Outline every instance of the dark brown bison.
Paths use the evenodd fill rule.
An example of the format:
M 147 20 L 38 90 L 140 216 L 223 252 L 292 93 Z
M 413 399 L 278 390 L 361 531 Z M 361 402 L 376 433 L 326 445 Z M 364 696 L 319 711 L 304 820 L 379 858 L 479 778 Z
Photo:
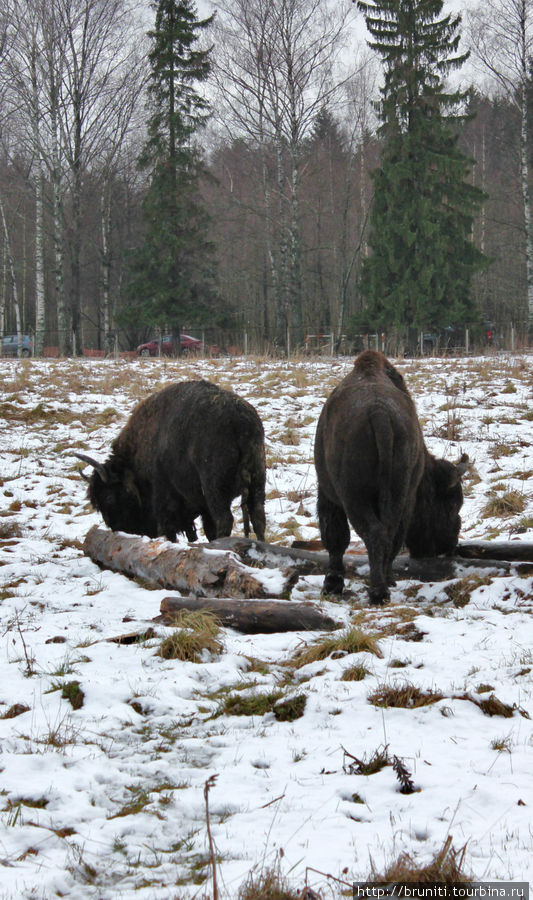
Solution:
M 459 513 L 463 498 L 460 478 L 465 469 L 467 457 L 463 457 L 460 466 L 433 457 L 426 448 L 414 404 L 402 376 L 380 352 L 368 350 L 357 356 L 353 369 L 328 397 L 319 419 L 315 443 L 315 460 L 318 482 L 318 516 L 322 541 L 329 554 L 329 563 L 323 590 L 328 593 L 342 593 L 344 581 L 343 555 L 349 543 L 349 522 L 365 543 L 370 563 L 370 598 L 372 603 L 381 604 L 389 597 L 389 585 L 393 583 L 392 562 L 405 542 L 413 556 L 431 556 L 451 553 L 456 545 L 460 527 Z
M 74 455 L 95 468 L 88 481 L 88 496 L 94 508 L 100 511 L 107 526 L 113 530 L 175 540 L 177 533 L 185 533 L 189 541 L 197 538 L 194 520 L 200 515 L 207 540 L 230 535 L 234 524 L 230 506 L 234 497 L 241 496 L 244 530 L 248 537 L 251 522 L 258 539 L 264 540 L 265 459 L 263 426 L 256 411 L 248 402 L 214 384 L 200 380 L 171 385 L 148 397 L 136 407 L 127 423 L 112 444 L 112 453 L 103 465 L 81 452 Z

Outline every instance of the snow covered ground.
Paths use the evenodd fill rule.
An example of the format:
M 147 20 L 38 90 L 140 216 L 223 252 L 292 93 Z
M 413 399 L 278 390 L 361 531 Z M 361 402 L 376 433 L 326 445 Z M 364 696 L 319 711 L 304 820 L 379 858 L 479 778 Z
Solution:
M 430 860 L 450 835 L 456 849 L 466 846 L 465 867 L 479 880 L 533 881 L 533 577 L 516 574 L 470 580 L 462 599 L 445 583 L 398 582 L 388 608 L 369 609 L 364 583 L 353 579 L 347 599 L 323 605 L 330 616 L 378 636 L 377 652 L 341 653 L 298 667 L 286 662 L 321 635 L 305 633 L 245 636 L 223 629 L 223 652 L 194 663 L 161 658 L 155 652 L 172 629 L 156 624 L 153 638 L 122 646 L 105 639 L 148 627 L 168 592 L 99 568 L 83 555 L 81 544 L 90 527 L 102 521 L 88 506 L 74 449 L 105 459 L 110 443 L 139 399 L 173 380 L 204 376 L 250 400 L 264 420 L 267 443 L 267 540 L 281 543 L 318 538 L 312 445 L 317 418 L 325 398 L 353 361 L 324 359 L 288 362 L 248 359 L 206 361 L 0 361 L 0 617 L 0 898 L 196 898 L 213 897 L 204 790 L 208 777 L 218 775 L 208 794 L 211 829 L 216 851 L 220 897 L 235 898 L 252 867 L 278 867 L 299 890 L 307 883 L 323 898 L 340 896 L 341 883 L 367 879 L 373 867 L 379 873 L 404 850 L 420 863 Z M 493 356 L 467 359 L 398 362 L 416 402 L 429 449 L 452 460 L 466 450 L 475 466 L 465 481 L 462 538 L 533 540 L 533 357 Z M 220 712 L 228 697 L 254 697 L 274 691 L 307 698 L 303 716 L 282 722 L 272 713 L 238 716 Z M 417 790 L 403 795 L 392 764 L 371 775 L 357 774 L 352 757 L 367 761 L 384 749 L 406 766 Z M 443 698 L 424 706 L 378 706 L 375 691 L 415 689 Z M 292 598 L 320 601 L 321 577 L 301 577 Z M 485 714 L 479 703 L 495 695 L 509 716 Z M 356 667 L 360 680 L 343 680 L 343 673 Z M 83 691 L 83 705 L 75 709 L 77 693 L 74 683 Z M 236 504 L 236 534 L 242 529 Z

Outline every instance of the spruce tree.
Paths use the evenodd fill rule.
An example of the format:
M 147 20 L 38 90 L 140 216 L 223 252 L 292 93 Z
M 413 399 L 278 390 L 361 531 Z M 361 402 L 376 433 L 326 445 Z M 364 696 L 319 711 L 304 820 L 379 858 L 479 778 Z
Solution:
M 443 79 L 464 62 L 468 54 L 458 54 L 460 16 L 441 16 L 443 0 L 361 0 L 358 4 L 373 40 L 368 43 L 383 57 L 384 81 L 378 106 L 382 152 L 379 168 L 374 172 L 374 195 L 370 218 L 369 244 L 371 252 L 362 266 L 360 288 L 367 305 L 366 317 L 375 328 L 405 336 L 408 327 L 423 329 L 476 320 L 470 289 L 472 276 L 487 260 L 472 241 L 473 219 L 483 201 L 484 193 L 467 181 L 473 162 L 458 147 L 460 126 L 466 117 L 458 112 L 468 92 L 445 90 Z
M 194 142 L 195 134 L 206 122 L 209 114 L 207 101 L 197 92 L 196 85 L 205 81 L 210 71 L 209 50 L 198 49 L 197 44 L 201 33 L 210 23 L 213 16 L 198 21 L 194 4 L 189 0 L 159 0 L 155 5 L 155 29 L 148 34 L 151 40 L 150 65 L 148 137 L 139 160 L 139 167 L 148 173 L 148 185 L 143 202 L 144 236 L 141 245 L 136 249 L 132 263 L 132 276 L 128 291 L 130 299 L 124 318 L 132 322 L 169 329 L 173 336 L 175 349 L 179 354 L 181 326 L 186 322 L 201 322 L 212 308 L 215 297 L 213 251 L 207 237 L 208 219 L 199 191 L 199 180 L 202 169 L 200 154 Z

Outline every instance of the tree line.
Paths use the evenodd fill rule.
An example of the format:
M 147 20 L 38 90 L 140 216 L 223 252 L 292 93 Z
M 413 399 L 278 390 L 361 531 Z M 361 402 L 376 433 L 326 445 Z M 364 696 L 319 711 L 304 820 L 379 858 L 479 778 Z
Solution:
M 188 329 L 221 346 L 239 345 L 245 333 L 248 350 L 286 352 L 312 334 L 327 334 L 338 349 L 361 333 L 381 331 L 405 337 L 405 325 L 424 330 L 463 323 L 475 334 L 487 321 L 502 329 L 512 324 L 525 341 L 533 313 L 533 244 L 530 203 L 533 1 L 489 0 L 463 18 L 442 16 L 442 4 L 421 0 L 403 4 L 308 0 L 218 0 L 213 17 L 200 18 L 192 0 L 160 0 L 147 10 L 128 0 L 6 0 L 0 12 L 0 331 L 34 334 L 36 355 L 53 346 L 62 355 L 81 353 L 82 348 L 129 350 L 157 332 Z M 445 89 L 445 78 L 461 68 L 465 51 L 457 50 L 459 35 L 475 63 L 475 83 Z M 401 287 L 392 247 L 401 239 L 402 246 L 415 246 L 417 267 Z M 404 140 L 412 97 L 426 109 L 408 151 Z M 420 162 L 421 146 L 428 155 L 427 187 L 397 174 Z M 412 36 L 424 33 L 445 48 L 440 60 Z M 375 26 L 397 6 L 396 34 Z M 355 38 L 362 15 L 366 17 L 371 47 Z M 425 89 L 408 88 L 407 62 Z M 449 262 L 467 259 L 461 277 Z M 413 222 L 426 225 L 416 245 Z M 413 17 L 404 23 L 398 12 L 407 5 Z M 432 216 L 437 205 L 447 211 L 440 223 Z M 376 198 L 386 199 L 377 217 Z

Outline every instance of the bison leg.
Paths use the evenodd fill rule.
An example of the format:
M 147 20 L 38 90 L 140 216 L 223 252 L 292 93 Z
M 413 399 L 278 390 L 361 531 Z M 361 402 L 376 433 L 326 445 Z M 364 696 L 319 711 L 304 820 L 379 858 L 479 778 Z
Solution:
M 365 505 L 366 515 L 362 518 L 360 512 L 361 507 L 352 504 L 347 507 L 348 517 L 354 529 L 364 542 L 367 549 L 370 571 L 370 578 L 369 595 L 371 604 L 382 605 L 389 599 L 390 595 L 388 584 L 388 578 L 392 576 L 391 564 L 392 566 L 393 539 L 389 531 L 371 509 L 369 504 Z
M 318 494 L 318 502 L 317 506 L 321 538 L 324 545 L 329 554 L 329 562 L 323 586 L 323 593 L 330 594 L 341 594 L 344 586 L 344 568 L 343 559 L 344 553 L 349 543 L 350 535 L 348 522 L 344 509 L 331 502 L 319 487 Z
M 216 539 L 217 535 L 216 525 L 208 510 L 205 510 L 201 515 L 202 523 L 204 532 L 206 537 L 208 541 L 212 541 Z
M 214 533 L 211 538 L 206 529 L 206 535 L 209 540 L 230 536 L 232 531 L 234 518 L 231 512 L 231 498 L 224 497 L 218 489 L 207 484 L 202 484 L 202 490 L 207 508 L 202 514 L 205 529 L 206 523 L 211 534 L 214 526 Z

